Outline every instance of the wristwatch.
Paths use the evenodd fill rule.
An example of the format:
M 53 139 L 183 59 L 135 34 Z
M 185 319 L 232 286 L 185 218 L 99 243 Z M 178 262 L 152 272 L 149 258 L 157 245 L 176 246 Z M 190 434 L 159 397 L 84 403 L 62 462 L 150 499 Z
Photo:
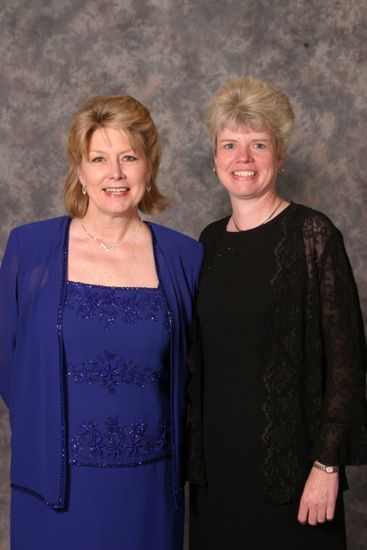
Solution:
M 326 465 L 316 460 L 315 462 L 314 460 L 313 466 L 318 469 L 327 473 L 336 473 L 339 471 L 339 467 L 337 466 Z

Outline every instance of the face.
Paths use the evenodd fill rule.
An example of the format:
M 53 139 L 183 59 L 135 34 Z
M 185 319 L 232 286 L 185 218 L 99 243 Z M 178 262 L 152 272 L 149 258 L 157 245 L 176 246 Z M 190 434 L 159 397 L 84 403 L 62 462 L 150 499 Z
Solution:
M 255 131 L 248 127 L 244 126 L 234 130 L 227 128 L 218 133 L 215 159 L 216 171 L 221 182 L 232 198 L 256 198 L 275 191 L 276 176 L 283 163 L 283 159 L 278 158 L 275 139 L 273 135 L 266 131 Z
M 88 214 L 124 215 L 137 213 L 139 203 L 143 197 L 149 176 L 148 162 L 142 153 L 133 149 L 126 134 L 120 130 L 112 128 L 100 128 L 95 130 L 90 139 L 87 157 L 83 157 L 79 169 L 79 180 L 86 188 L 89 199 Z

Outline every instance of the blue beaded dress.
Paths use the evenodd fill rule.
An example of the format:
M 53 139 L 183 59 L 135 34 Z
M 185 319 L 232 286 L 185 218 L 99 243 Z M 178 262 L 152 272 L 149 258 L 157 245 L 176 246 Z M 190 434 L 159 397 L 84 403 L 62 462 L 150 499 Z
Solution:
M 133 288 L 100 286 L 68 281 L 64 314 L 64 337 L 65 373 L 67 388 L 69 480 L 66 511 L 55 511 L 25 492 L 14 490 L 12 497 L 12 511 L 18 531 L 12 534 L 12 550 L 101 550 L 181 550 L 183 542 L 183 501 L 176 508 L 173 500 L 171 480 L 170 439 L 170 410 L 169 319 L 163 294 L 160 288 Z

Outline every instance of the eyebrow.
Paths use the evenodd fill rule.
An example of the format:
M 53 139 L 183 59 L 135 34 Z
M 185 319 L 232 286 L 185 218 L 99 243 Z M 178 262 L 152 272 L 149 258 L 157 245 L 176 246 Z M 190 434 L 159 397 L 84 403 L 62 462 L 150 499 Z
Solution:
M 105 154 L 109 151 L 106 150 L 92 149 L 88 151 L 88 154 L 96 153 L 100 153 Z M 124 154 L 129 152 L 133 152 L 133 153 L 137 154 L 135 150 L 131 148 L 124 150 L 120 152 L 119 151 L 119 155 Z
M 220 138 L 219 143 L 226 142 L 238 142 L 239 140 L 235 138 L 231 138 L 229 137 L 227 138 L 221 139 Z M 256 138 L 249 140 L 252 142 L 262 141 L 271 142 L 272 140 L 266 137 L 263 138 L 259 137 L 261 138 Z

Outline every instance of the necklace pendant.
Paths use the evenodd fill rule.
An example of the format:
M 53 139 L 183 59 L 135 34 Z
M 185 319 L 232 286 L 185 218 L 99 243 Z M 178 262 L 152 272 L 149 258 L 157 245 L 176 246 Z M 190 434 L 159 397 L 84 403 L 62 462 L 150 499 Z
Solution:
M 102 247 L 105 252 L 109 252 L 114 248 L 112 247 L 108 247 L 105 243 L 101 242 L 100 241 L 100 246 Z
M 128 237 L 116 244 L 109 246 L 102 241 L 97 237 L 91 234 L 87 229 L 84 224 L 83 219 L 80 220 L 83 229 L 88 236 L 99 244 L 106 253 L 110 252 L 117 248 L 121 246 L 133 238 L 139 231 L 143 224 L 143 220 L 142 219 L 138 217 L 139 223 L 140 221 L 139 225 L 134 232 L 129 235 Z

